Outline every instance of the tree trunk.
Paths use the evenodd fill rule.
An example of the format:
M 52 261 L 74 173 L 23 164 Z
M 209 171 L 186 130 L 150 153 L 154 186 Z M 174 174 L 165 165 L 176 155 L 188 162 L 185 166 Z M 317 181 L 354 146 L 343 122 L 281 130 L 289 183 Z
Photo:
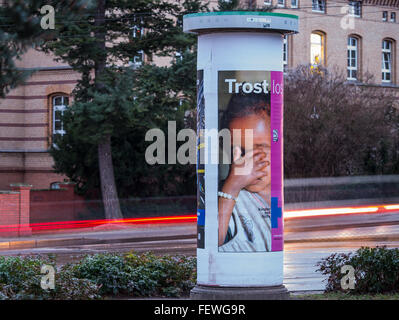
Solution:
M 122 215 L 120 207 L 119 200 L 115 183 L 114 172 L 113 167 L 111 145 L 111 138 L 109 134 L 103 142 L 99 143 L 98 147 L 99 169 L 103 202 L 105 213 L 106 219 L 118 219 L 122 218 Z
M 122 216 L 115 181 L 111 147 L 111 136 L 107 135 L 98 145 L 99 170 L 102 195 L 106 219 L 120 219 Z M 97 44 L 99 55 L 95 62 L 95 81 L 96 89 L 100 91 L 104 89 L 104 85 L 101 81 L 101 76 L 106 68 L 106 59 L 105 30 L 101 29 L 95 32 L 95 36 L 97 40 Z M 99 27 L 103 26 L 105 22 L 105 0 L 97 0 L 97 10 L 95 20 L 95 25 Z

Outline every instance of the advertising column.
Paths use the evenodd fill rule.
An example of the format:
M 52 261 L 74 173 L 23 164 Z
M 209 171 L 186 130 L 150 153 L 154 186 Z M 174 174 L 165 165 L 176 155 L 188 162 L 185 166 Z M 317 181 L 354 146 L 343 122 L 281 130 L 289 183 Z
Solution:
M 298 32 L 298 21 L 296 16 L 269 12 L 212 12 L 186 15 L 184 19 L 184 31 L 198 33 L 197 82 L 197 184 L 198 243 L 197 248 L 197 285 L 190 295 L 195 299 L 284 299 L 289 295 L 283 284 L 283 69 L 283 34 Z

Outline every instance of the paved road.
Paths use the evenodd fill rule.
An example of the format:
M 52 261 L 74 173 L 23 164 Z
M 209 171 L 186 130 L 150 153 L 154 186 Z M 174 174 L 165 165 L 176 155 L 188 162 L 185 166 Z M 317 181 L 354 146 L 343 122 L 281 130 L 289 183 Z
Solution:
M 335 252 L 348 252 L 356 250 L 361 246 L 369 246 L 386 245 L 390 247 L 399 247 L 399 212 L 387 214 L 369 214 L 346 216 L 287 220 L 285 224 L 284 281 L 289 291 L 315 291 L 324 289 L 323 276 L 315 271 L 317 261 Z M 173 225 L 150 225 L 111 231 L 85 232 L 70 234 L 58 234 L 35 236 L 34 238 L 18 239 L 22 242 L 15 242 L 16 239 L 4 239 L 0 244 L 0 254 L 5 255 L 57 253 L 60 264 L 77 259 L 85 254 L 103 252 L 125 252 L 133 250 L 137 252 L 152 251 L 159 254 L 170 253 L 178 253 L 195 255 L 196 249 L 196 226 L 192 224 L 177 224 Z M 36 240 L 36 247 L 32 248 L 32 239 Z M 9 247 L 5 246 L 6 240 L 9 240 Z

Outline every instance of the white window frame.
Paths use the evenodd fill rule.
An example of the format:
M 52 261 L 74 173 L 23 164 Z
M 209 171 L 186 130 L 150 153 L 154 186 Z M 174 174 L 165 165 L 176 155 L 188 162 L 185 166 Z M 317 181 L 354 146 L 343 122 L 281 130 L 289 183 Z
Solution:
M 272 3 L 272 1 L 270 0 L 264 0 L 264 5 L 266 6 L 270 6 Z
M 362 14 L 362 2 L 360 1 L 349 1 L 349 15 L 351 16 L 360 18 Z M 358 11 L 358 12 L 355 11 L 359 10 Z
M 142 38 L 144 33 L 144 27 L 141 27 L 137 25 L 133 25 L 131 28 L 132 32 L 132 38 L 138 38 L 137 31 L 140 30 L 140 38 Z
M 395 23 L 396 21 L 396 12 L 391 12 L 390 15 L 390 22 L 391 22 Z
M 283 70 L 285 73 L 287 66 L 288 68 L 288 37 L 289 36 L 285 35 L 283 37 Z
M 176 51 L 175 54 L 176 61 L 177 60 L 183 60 L 183 56 L 181 52 L 180 51 Z
M 359 52 L 359 39 L 355 37 L 351 36 L 353 37 L 348 37 L 347 50 L 347 73 L 349 72 L 349 75 L 347 74 L 347 80 L 357 80 L 358 78 Z M 354 72 L 356 72 L 356 77 L 352 77 Z M 353 67 L 352 62 L 353 58 L 355 62 Z M 356 54 L 354 55 L 356 56 L 352 57 L 352 53 Z M 354 40 L 355 44 L 352 43 Z
M 393 45 L 393 41 L 389 40 L 383 40 L 382 45 L 382 82 L 385 83 L 392 83 L 393 79 L 392 78 L 393 67 L 392 69 Z M 388 63 L 388 68 L 386 68 L 386 63 Z M 388 60 L 385 60 L 385 57 L 388 57 Z M 389 74 L 389 81 L 387 76 Z
M 145 55 L 144 56 L 144 52 L 145 51 L 141 50 L 137 52 L 138 54 L 133 57 L 132 65 L 136 67 L 141 66 L 143 64 Z
M 280 7 L 285 7 L 285 0 L 277 0 L 277 6 Z
M 298 8 L 299 7 L 298 2 L 298 0 L 291 0 L 291 8 Z
M 136 54 L 130 62 L 129 60 L 129 66 L 131 66 L 135 68 L 140 67 L 144 62 L 145 57 L 144 52 L 145 51 L 141 50 L 137 52 L 137 56 Z M 139 37 L 142 38 L 144 34 L 144 27 L 143 27 L 138 24 L 136 24 L 131 27 L 132 33 L 132 38 L 135 39 Z M 139 36 L 138 37 L 137 31 L 140 30 Z
M 69 101 L 69 97 L 65 95 L 56 95 L 52 97 L 52 132 L 53 138 L 55 135 L 59 135 L 63 136 L 66 132 L 63 127 L 63 123 L 60 119 L 61 125 L 61 129 L 56 130 L 56 112 L 61 112 L 61 116 L 63 115 L 68 105 L 68 104 L 64 103 L 67 97 Z M 61 98 L 61 104 L 57 105 L 56 106 L 56 102 L 55 102 L 57 98 Z
M 326 1 L 324 0 L 312 0 L 312 11 L 314 12 L 325 13 L 326 11 Z
M 388 22 L 388 11 L 382 11 L 382 21 L 386 22 L 387 20 Z

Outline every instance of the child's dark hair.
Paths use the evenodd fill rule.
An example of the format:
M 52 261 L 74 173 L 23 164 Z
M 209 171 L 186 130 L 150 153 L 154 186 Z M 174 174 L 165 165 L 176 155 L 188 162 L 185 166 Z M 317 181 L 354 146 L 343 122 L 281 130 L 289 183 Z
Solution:
M 221 121 L 221 129 L 228 128 L 232 120 L 256 114 L 260 114 L 264 112 L 270 117 L 270 95 L 262 93 L 256 94 L 253 93 L 249 94 L 240 93 L 232 95 L 232 96 L 228 104 L 227 108 L 224 112 Z

